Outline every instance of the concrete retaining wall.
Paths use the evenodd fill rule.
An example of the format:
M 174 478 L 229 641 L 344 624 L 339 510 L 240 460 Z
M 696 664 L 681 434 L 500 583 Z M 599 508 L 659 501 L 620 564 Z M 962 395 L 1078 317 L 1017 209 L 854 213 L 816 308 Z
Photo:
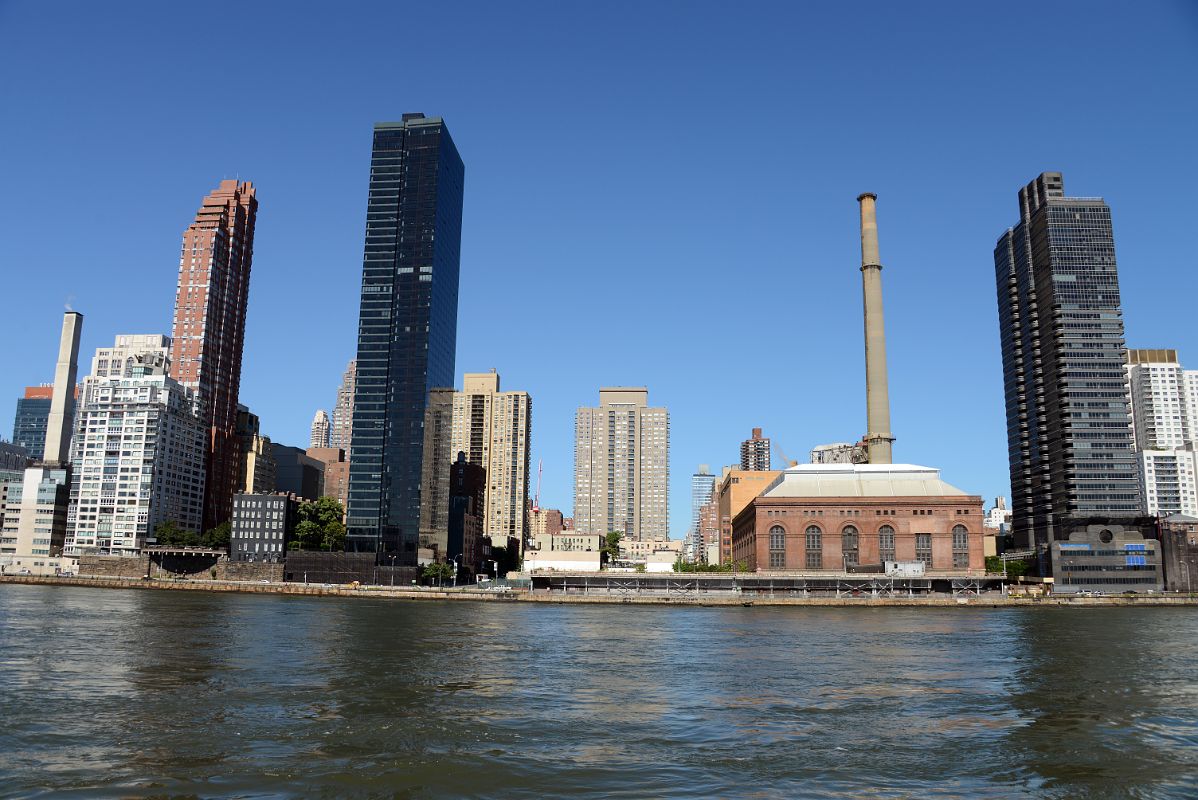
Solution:
M 545 592 L 491 592 L 476 590 L 394 589 L 384 586 L 356 587 L 345 585 L 319 585 L 296 583 L 272 583 L 172 579 L 168 580 L 90 577 L 10 576 L 0 576 L 0 583 L 82 586 L 106 588 L 180 590 L 316 596 L 365 597 L 419 600 L 441 600 L 503 602 L 536 602 L 554 604 L 609 604 L 710 607 L 715 606 L 809 606 L 832 607 L 955 607 L 994 608 L 1029 607 L 1198 606 L 1198 595 L 1185 595 L 1072 597 L 1052 596 L 1040 599 L 992 597 L 952 597 L 940 596 L 905 598 L 755 598 L 748 600 L 737 597 L 620 596 L 568 595 Z
M 166 580 L 178 578 L 199 579 L 222 581 L 262 581 L 281 582 L 283 578 L 283 565 L 257 562 L 231 562 L 227 558 L 166 556 L 156 557 L 151 561 L 150 555 L 144 554 L 136 557 L 84 555 L 80 557 L 79 577 L 115 578 L 141 580 L 148 573 L 152 578 Z

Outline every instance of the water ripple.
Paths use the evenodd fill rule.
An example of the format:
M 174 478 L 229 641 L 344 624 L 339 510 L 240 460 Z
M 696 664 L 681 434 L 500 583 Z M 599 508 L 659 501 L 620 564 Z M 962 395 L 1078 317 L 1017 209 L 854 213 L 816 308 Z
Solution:
M 276 798 L 508 797 L 999 798 L 1030 795 L 1053 798 L 1192 798 L 1198 795 L 1198 615 L 1176 609 L 910 609 L 549 607 L 134 591 L 5 585 L 0 597 L 0 797 L 126 798 L 141 797 Z

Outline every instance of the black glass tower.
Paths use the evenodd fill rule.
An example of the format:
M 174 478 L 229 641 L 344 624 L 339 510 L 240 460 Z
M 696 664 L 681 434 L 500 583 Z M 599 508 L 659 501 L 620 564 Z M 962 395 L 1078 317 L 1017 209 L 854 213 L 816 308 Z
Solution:
M 381 564 L 416 565 L 424 441 L 423 424 L 429 389 L 454 384 L 460 245 L 465 167 L 442 119 L 406 113 L 401 122 L 378 123 L 374 130 L 363 265 L 347 515 L 347 550 L 377 553 Z
M 39 459 L 43 458 L 51 402 L 49 398 L 26 398 L 17 398 L 12 442 L 26 448 L 32 458 Z
M 1053 541 L 1065 539 L 1072 530 L 1090 522 L 1133 518 L 1140 514 L 1141 504 L 1125 384 L 1125 344 L 1110 209 L 1101 198 L 1065 197 L 1061 173 L 1043 173 L 1019 192 L 1020 222 L 1001 236 L 994 252 L 995 260 L 1014 517 L 1012 533 L 1017 547 L 1043 549 Z

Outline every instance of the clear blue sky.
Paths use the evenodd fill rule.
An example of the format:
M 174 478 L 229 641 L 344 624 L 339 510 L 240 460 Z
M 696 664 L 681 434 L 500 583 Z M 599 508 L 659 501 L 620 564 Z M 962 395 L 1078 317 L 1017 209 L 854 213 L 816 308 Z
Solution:
M 1191 2 L 827 3 L 628 2 L 294 4 L 246 3 L 211 8 L 181 3 L 65 3 L 0 1 L 0 166 L 0 267 L 3 289 L 0 433 L 9 437 L 14 404 L 24 385 L 51 380 L 61 310 L 68 300 L 85 315 L 82 361 L 118 333 L 169 332 L 181 234 L 205 193 L 227 176 L 254 180 L 260 202 L 241 395 L 276 441 L 305 446 L 314 409 L 331 407 L 344 364 L 354 355 L 371 126 L 413 110 L 445 117 L 467 166 L 456 372 L 498 369 L 505 388 L 529 390 L 534 398 L 533 456 L 546 464 L 542 502 L 571 512 L 574 408 L 595 403 L 600 385 L 644 385 L 672 414 L 671 533 L 681 536 L 687 524 L 690 474 L 698 463 L 732 464 L 740 441 L 757 425 L 797 460 L 814 444 L 857 438 L 866 427 L 856 194 L 877 191 L 897 460 L 940 466 L 949 482 L 986 497 L 1009 492 L 992 252 L 996 237 L 1017 219 L 1016 190 L 1043 170 L 1063 170 L 1068 194 L 1104 197 L 1112 205 L 1129 346 L 1179 348 L 1184 362 L 1198 368 L 1194 194 L 1198 181 L 1198 5 Z

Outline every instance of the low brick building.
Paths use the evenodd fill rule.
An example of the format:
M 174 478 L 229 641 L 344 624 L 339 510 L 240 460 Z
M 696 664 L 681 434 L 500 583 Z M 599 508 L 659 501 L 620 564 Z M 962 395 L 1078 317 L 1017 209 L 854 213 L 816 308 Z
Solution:
M 754 571 L 845 572 L 887 561 L 923 561 L 928 572 L 984 574 L 982 498 L 943 482 L 937 469 L 906 464 L 802 464 L 782 472 L 732 520 L 732 559 Z

